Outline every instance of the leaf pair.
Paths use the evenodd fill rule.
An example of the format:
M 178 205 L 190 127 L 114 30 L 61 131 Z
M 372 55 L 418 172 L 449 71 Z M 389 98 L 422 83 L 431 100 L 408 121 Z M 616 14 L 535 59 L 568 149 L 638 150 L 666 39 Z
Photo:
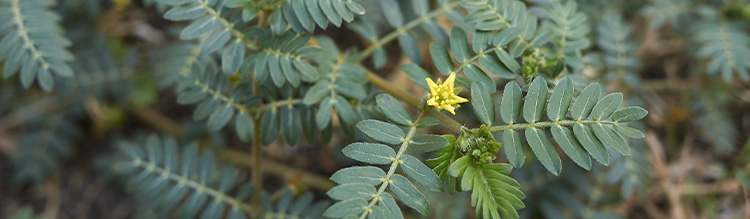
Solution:
M 599 162 L 605 165 L 609 163 L 609 155 L 605 146 L 614 149 L 624 155 L 629 155 L 631 151 L 622 137 L 639 138 L 645 137 L 641 132 L 624 124 L 646 117 L 647 111 L 639 107 L 629 107 L 618 109 L 622 101 L 622 94 L 618 93 L 610 94 L 600 99 L 601 87 L 595 83 L 586 87 L 573 102 L 573 86 L 571 80 L 567 78 L 560 81 L 548 99 L 548 89 L 546 79 L 538 78 L 531 83 L 524 102 L 520 87 L 516 82 L 507 83 L 501 103 L 501 116 L 504 122 L 509 124 L 496 131 L 503 131 L 503 143 L 506 155 L 511 163 L 516 167 L 522 166 L 525 159 L 520 136 L 517 130 L 525 129 L 526 140 L 539 161 L 552 173 L 559 174 L 561 167 L 561 161 L 554 146 L 542 129 L 550 127 L 553 137 L 564 152 L 580 166 L 587 170 L 591 168 L 590 154 Z M 542 121 L 542 114 L 546 110 L 549 121 Z M 522 111 L 525 123 L 519 123 L 519 117 Z M 573 132 L 567 127 L 573 126 Z
M 417 125 L 412 125 L 408 133 L 404 133 L 403 129 L 390 123 L 375 120 L 364 120 L 357 124 L 358 128 L 369 137 L 386 144 L 375 143 L 354 143 L 349 145 L 342 150 L 345 155 L 353 159 L 364 163 L 376 165 L 390 165 L 388 173 L 377 167 L 371 166 L 361 166 L 345 168 L 334 173 L 331 179 L 340 185 L 329 190 L 328 195 L 332 198 L 340 201 L 325 211 L 324 216 L 336 218 L 351 217 L 359 214 L 366 215 L 376 218 L 403 218 L 401 211 L 391 195 L 382 191 L 387 188 L 406 205 L 425 215 L 429 214 L 430 208 L 426 198 L 407 178 L 399 174 L 395 174 L 396 169 L 400 167 L 407 176 L 426 188 L 435 191 L 440 191 L 441 181 L 437 175 L 417 158 L 405 153 L 410 146 L 419 151 L 434 151 L 444 146 L 448 143 L 443 137 L 432 135 L 414 135 Z M 386 117 L 398 124 L 413 124 L 411 118 L 403 107 L 392 97 L 382 93 L 377 98 L 378 106 Z M 387 144 L 400 145 L 397 152 Z

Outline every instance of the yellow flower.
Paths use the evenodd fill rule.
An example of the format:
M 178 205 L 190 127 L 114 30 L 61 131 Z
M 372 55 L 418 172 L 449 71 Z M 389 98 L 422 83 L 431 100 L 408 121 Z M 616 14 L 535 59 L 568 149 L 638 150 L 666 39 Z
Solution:
M 426 78 L 426 80 L 430 89 L 429 100 L 428 98 L 427 104 L 435 107 L 438 111 L 444 109 L 455 115 L 455 109 L 459 107 L 459 103 L 469 102 L 468 100 L 457 95 L 460 91 L 460 89 L 454 89 L 455 75 L 453 71 L 443 83 L 439 78 L 437 83 L 433 82 L 430 78 Z

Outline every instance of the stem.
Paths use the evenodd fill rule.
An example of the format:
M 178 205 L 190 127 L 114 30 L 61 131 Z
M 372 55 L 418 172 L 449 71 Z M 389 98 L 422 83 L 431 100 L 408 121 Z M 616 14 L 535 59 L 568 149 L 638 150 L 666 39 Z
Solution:
M 40 115 L 45 114 L 61 109 L 70 105 L 76 102 L 79 98 L 74 94 L 62 99 L 54 97 L 46 97 L 31 104 L 23 107 L 19 108 L 0 120 L 0 133 L 5 132 L 6 130 L 22 124 L 27 120 L 36 117 Z
M 418 108 L 421 103 L 421 101 L 411 94 L 396 87 L 389 82 L 374 73 L 367 71 L 366 75 L 369 82 L 395 97 L 404 101 L 408 104 Z M 446 126 L 455 132 L 460 133 L 462 129 L 463 125 L 454 120 L 449 117 L 430 108 L 425 111 L 430 115 L 441 121 L 441 124 Z
M 565 126 L 572 126 L 578 124 L 584 125 L 603 124 L 614 125 L 619 124 L 618 122 L 610 121 L 584 120 L 586 121 L 568 120 L 562 120 L 558 121 L 554 121 L 538 122 L 515 124 L 511 124 L 499 126 L 494 126 L 489 128 L 489 132 L 499 132 L 507 130 L 512 130 L 525 129 L 531 127 L 537 128 L 541 128 L 550 127 L 558 125 Z M 478 131 L 478 128 L 469 130 L 473 132 Z
M 375 194 L 367 207 L 365 207 L 365 211 L 360 215 L 360 219 L 365 219 L 370 212 L 373 206 L 379 202 L 381 194 L 384 193 L 391 181 L 391 178 L 397 169 L 399 164 L 402 163 L 400 159 L 405 153 L 408 147 L 411 143 L 411 140 L 414 136 L 416 132 L 417 128 L 416 123 L 427 115 L 427 111 L 423 111 L 410 128 L 408 132 L 401 145 L 399 150 L 394 158 L 392 158 L 393 161 L 391 165 L 387 174 L 383 180 L 376 194 Z
M 457 6 L 459 2 L 451 2 L 451 3 L 444 5 L 441 7 L 428 13 L 423 15 L 417 19 L 411 21 L 405 25 L 396 29 L 396 30 L 390 33 L 382 38 L 372 40 L 372 44 L 365 49 L 357 62 L 361 62 L 372 54 L 374 50 L 396 39 L 399 35 L 403 34 L 407 31 L 416 27 L 442 14 L 451 10 Z
M 157 111 L 151 108 L 145 107 L 130 107 L 130 111 L 137 117 L 141 118 L 142 121 L 160 129 L 164 131 L 169 134 L 178 138 L 185 138 L 185 132 L 181 124 L 174 121 Z
M 253 168 L 258 163 L 262 163 L 265 172 L 287 179 L 299 177 L 303 184 L 307 185 L 313 188 L 317 188 L 321 191 L 327 191 L 334 187 L 336 184 L 326 177 L 315 173 L 306 171 L 283 163 L 262 157 L 256 160 L 253 155 L 246 152 L 228 148 L 219 150 L 212 148 L 220 159 L 232 164 Z
M 262 147 L 260 139 L 261 138 L 260 131 L 260 117 L 256 117 L 258 118 L 253 118 L 253 128 L 254 126 L 253 135 L 252 152 L 253 160 L 252 158 L 253 163 L 250 167 L 252 175 L 252 179 L 253 183 L 257 186 L 258 191 L 263 191 L 262 181 L 262 171 L 263 173 L 261 158 L 261 152 L 262 154 L 261 147 Z M 252 197 L 255 203 L 260 204 L 260 196 L 256 195 Z

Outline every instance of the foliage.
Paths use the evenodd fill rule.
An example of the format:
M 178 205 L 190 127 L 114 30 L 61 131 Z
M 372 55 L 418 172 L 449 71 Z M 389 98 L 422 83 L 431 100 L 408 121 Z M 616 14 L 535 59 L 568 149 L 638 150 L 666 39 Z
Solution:
M 741 2 L 658 0 L 653 1 L 493 0 L 191 0 L 98 1 L 0 0 L 0 57 L 4 78 L 18 76 L 21 83 L 0 82 L 0 115 L 0 133 L 0 141 L 13 136 L 11 150 L 14 186 L 43 185 L 70 168 L 69 160 L 91 150 L 88 144 L 101 145 L 94 153 L 116 149 L 113 157 L 95 155 L 104 175 L 112 174 L 137 200 L 139 212 L 158 218 L 393 218 L 471 216 L 479 218 L 526 218 L 547 217 L 608 218 L 631 212 L 639 199 L 658 197 L 646 191 L 671 192 L 649 187 L 652 171 L 664 171 L 663 159 L 678 157 L 649 153 L 661 150 L 674 153 L 679 138 L 696 134 L 729 162 L 740 138 L 746 137 L 736 114 L 747 106 L 732 102 L 745 97 L 750 55 L 749 23 Z M 691 94 L 668 100 L 654 96 L 682 92 Z M 739 179 L 747 178 L 746 169 L 730 167 Z M 662 139 L 654 136 L 665 132 L 667 147 L 657 147 Z M 676 181 L 665 177 L 658 187 Z M 679 132 L 684 124 L 696 131 Z M 461 209 L 443 209 L 449 202 Z M 142 15 L 159 14 L 161 19 Z
M 0 46 L 0 60 L 6 61 L 3 71 L 3 78 L 8 78 L 20 72 L 20 81 L 25 88 L 29 88 L 35 79 L 44 90 L 50 92 L 54 87 L 54 81 L 52 73 L 64 77 L 73 77 L 73 70 L 67 65 L 74 57 L 66 48 L 70 46 L 71 42 L 59 33 L 57 23 L 60 19 L 59 15 L 53 13 L 50 9 L 56 2 L 52 0 L 31 1 L 11 0 L 0 1 L 0 32 L 3 36 Z
M 244 202 L 255 192 L 253 185 L 239 185 L 235 168 L 216 163 L 215 159 L 211 151 L 198 152 L 198 143 L 190 143 L 181 148 L 175 139 L 170 137 L 162 138 L 156 135 L 150 135 L 139 143 L 123 141 L 118 144 L 121 152 L 120 159 L 112 164 L 113 169 L 127 177 L 128 184 L 142 201 L 148 206 L 166 215 L 170 210 L 177 209 L 181 217 L 200 214 L 202 218 L 219 218 L 228 208 L 228 218 L 247 218 L 246 213 L 252 212 Z M 205 204 L 209 204 L 201 213 L 199 209 Z M 187 199 L 184 203 L 180 202 L 183 197 Z

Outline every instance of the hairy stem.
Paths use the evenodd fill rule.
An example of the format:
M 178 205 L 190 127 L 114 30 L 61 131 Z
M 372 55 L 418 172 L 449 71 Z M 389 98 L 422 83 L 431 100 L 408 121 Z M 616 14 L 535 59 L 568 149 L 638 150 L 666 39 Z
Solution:
M 558 125 L 565 126 L 572 126 L 578 124 L 585 125 L 602 124 L 606 124 L 613 125 L 618 124 L 618 122 L 610 121 L 585 120 L 580 121 L 576 120 L 562 120 L 558 121 L 554 121 L 538 122 L 529 123 L 511 124 L 499 126 L 494 126 L 489 128 L 489 131 L 494 132 L 499 132 L 507 130 L 514 130 L 525 129 L 530 127 L 539 128 L 543 128 L 550 127 Z M 474 132 L 478 131 L 478 128 L 469 130 Z

